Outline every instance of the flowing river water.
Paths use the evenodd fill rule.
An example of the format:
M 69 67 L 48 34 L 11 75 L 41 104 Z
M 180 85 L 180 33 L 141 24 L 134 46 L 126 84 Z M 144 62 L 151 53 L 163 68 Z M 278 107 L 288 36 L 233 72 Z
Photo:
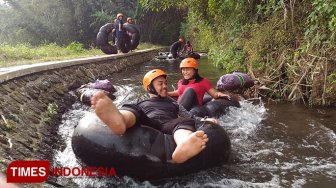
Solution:
M 298 105 L 284 104 L 269 105 L 262 102 L 256 105 L 246 101 L 241 101 L 241 108 L 231 108 L 228 113 L 220 118 L 221 125 L 228 133 L 231 138 L 233 162 L 203 171 L 180 177 L 169 178 L 152 182 L 147 181 L 141 182 L 128 177 L 97 178 L 81 177 L 59 177 L 52 180 L 58 184 L 68 187 L 176 187 L 254 187 L 262 188 L 271 187 L 296 187 L 313 188 L 318 187 L 329 188 L 336 187 L 336 109 L 327 108 L 313 109 Z M 135 102 L 145 98 L 146 94 L 142 87 L 142 79 L 144 74 L 151 69 L 160 68 L 168 72 L 169 85 L 175 85 L 180 77 L 178 62 L 161 61 L 152 61 L 141 65 L 130 67 L 122 72 L 113 74 L 109 78 L 117 89 L 115 104 L 119 106 L 125 103 Z M 79 120 L 87 113 L 93 110 L 77 101 L 63 116 L 62 122 L 59 126 L 59 135 L 65 142 L 64 147 L 55 151 L 53 165 L 71 167 L 80 166 L 71 148 L 71 139 L 72 133 Z M 201 58 L 200 63 L 200 75 L 206 77 L 215 84 L 218 78 L 225 73 L 215 67 L 205 58 Z

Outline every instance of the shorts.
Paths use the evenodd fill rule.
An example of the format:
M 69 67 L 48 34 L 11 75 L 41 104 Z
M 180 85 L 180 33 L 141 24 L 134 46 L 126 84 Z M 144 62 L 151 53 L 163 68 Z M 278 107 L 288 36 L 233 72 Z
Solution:
M 142 109 L 135 104 L 125 104 L 119 109 L 122 110 L 126 110 L 132 112 L 136 117 L 136 126 L 145 125 L 156 129 L 166 134 L 168 134 L 173 135 L 177 129 L 184 129 L 189 130 L 193 132 L 196 131 L 195 122 L 195 120 L 191 118 L 185 118 L 181 117 L 169 120 L 164 123 L 161 123 L 156 120 L 150 118 L 144 113 Z

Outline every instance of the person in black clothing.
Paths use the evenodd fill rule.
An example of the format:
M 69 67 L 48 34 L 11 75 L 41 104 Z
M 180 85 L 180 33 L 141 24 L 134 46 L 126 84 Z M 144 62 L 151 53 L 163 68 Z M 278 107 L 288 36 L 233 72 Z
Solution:
M 103 92 L 98 93 L 91 99 L 92 107 L 98 116 L 104 123 L 110 127 L 115 134 L 122 135 L 126 132 L 127 128 L 144 125 L 152 127 L 164 133 L 173 135 L 175 141 L 177 146 L 172 155 L 172 159 L 177 163 L 182 163 L 198 154 L 205 148 L 208 141 L 208 138 L 204 131 L 196 131 L 195 125 L 195 121 L 185 109 L 177 104 L 177 102 L 168 96 L 167 85 L 167 76 L 165 72 L 159 69 L 155 69 L 148 72 L 143 79 L 143 86 L 149 94 L 150 98 L 137 104 L 125 104 L 121 109 L 117 109 L 110 98 Z
M 118 49 L 118 53 L 122 53 L 121 50 L 122 46 L 120 45 L 124 44 L 124 40 L 125 40 L 124 38 L 125 32 L 123 28 L 123 14 L 118 12 L 117 17 L 115 21 L 115 25 L 116 39 L 116 45 Z
M 179 54 L 182 49 L 182 45 L 184 42 L 184 41 L 181 37 L 180 39 L 172 44 L 170 48 L 170 52 L 175 59 L 179 57 Z
M 133 18 L 132 17 L 128 17 L 127 20 L 128 21 L 124 24 L 133 24 Z
M 184 53 L 189 54 L 193 53 L 193 48 L 190 42 L 191 41 L 187 41 L 183 48 L 181 53 Z

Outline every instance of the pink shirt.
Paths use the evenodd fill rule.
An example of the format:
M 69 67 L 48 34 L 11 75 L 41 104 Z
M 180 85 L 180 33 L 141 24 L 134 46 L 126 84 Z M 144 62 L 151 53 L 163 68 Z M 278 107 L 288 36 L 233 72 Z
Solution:
M 193 88 L 196 93 L 198 100 L 198 102 L 201 106 L 203 103 L 203 99 L 205 92 L 206 92 L 212 88 L 211 82 L 208 79 L 204 78 L 203 78 L 201 82 L 195 83 L 195 80 L 189 80 L 189 83 L 186 85 L 182 85 L 182 79 L 178 81 L 178 95 L 181 96 L 186 88 Z

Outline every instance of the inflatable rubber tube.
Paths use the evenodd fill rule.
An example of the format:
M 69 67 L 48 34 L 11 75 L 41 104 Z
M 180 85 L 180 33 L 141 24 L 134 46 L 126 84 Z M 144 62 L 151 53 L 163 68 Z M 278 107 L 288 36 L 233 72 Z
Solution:
M 230 106 L 235 107 L 240 107 L 240 105 L 238 101 L 225 99 L 224 98 L 220 98 L 209 102 L 204 105 L 204 107 L 206 110 L 209 117 L 217 117 L 217 118 L 225 114 Z
M 109 44 L 109 35 L 112 31 L 114 28 L 114 24 L 110 23 L 108 23 L 101 27 L 97 35 L 96 43 L 105 54 L 115 54 L 118 52 L 117 49 L 116 45 L 113 45 Z
M 189 112 L 190 114 L 191 115 L 197 117 L 204 117 L 208 116 L 208 113 L 204 106 L 196 105 L 192 107 Z
M 155 58 L 160 60 L 164 60 L 168 58 L 165 56 L 156 56 Z
M 193 52 L 189 54 L 186 56 L 189 57 L 196 59 L 200 59 L 200 55 L 197 53 Z
M 135 127 L 128 129 L 124 135 L 120 136 L 116 135 L 104 124 L 103 124 L 95 114 L 90 113 L 83 118 L 75 129 L 72 138 L 72 147 L 75 154 L 81 161 L 90 166 L 114 167 L 118 176 L 122 176 L 126 175 L 141 180 L 152 180 L 181 175 L 205 169 L 225 163 L 229 161 L 231 150 L 231 145 L 230 140 L 225 130 L 220 126 L 208 123 L 200 124 L 199 130 L 204 130 L 208 136 L 209 140 L 205 149 L 198 155 L 181 164 L 177 164 L 172 161 L 171 156 L 176 146 L 172 135 L 167 135 L 149 127 Z
M 228 111 L 229 107 L 238 107 L 239 109 L 240 105 L 239 102 L 234 100 L 229 100 L 220 98 L 220 99 L 213 100 L 206 103 L 202 106 L 198 105 L 193 106 L 190 110 L 189 112 L 192 116 L 201 117 L 206 117 L 218 118 L 223 115 Z
M 192 58 L 196 59 L 200 59 L 201 56 L 197 53 L 193 52 L 188 54 L 183 54 L 179 56 L 179 59 L 184 59 L 189 57 Z
M 131 50 L 132 50 L 136 49 L 139 44 L 140 40 L 140 33 L 136 26 L 132 24 L 124 24 L 123 26 L 126 31 L 132 35 L 128 36 L 128 42 L 126 42 L 130 45 L 127 48 Z

